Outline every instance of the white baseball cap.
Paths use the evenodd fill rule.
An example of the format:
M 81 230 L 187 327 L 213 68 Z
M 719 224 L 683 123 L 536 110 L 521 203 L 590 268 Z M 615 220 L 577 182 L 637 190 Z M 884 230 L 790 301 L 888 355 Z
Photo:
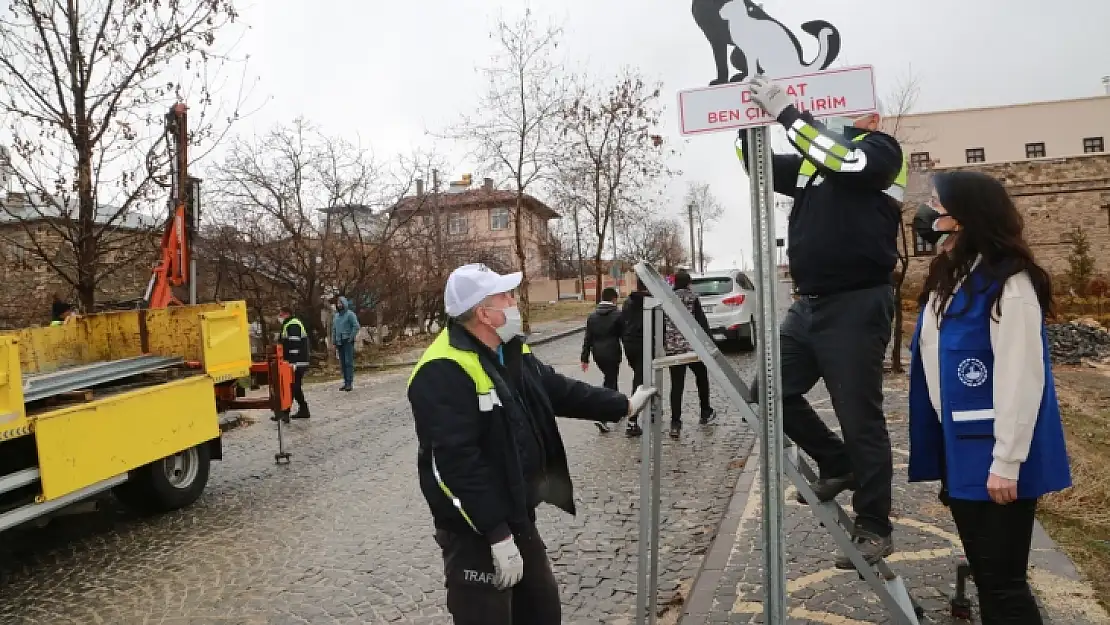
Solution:
M 446 311 L 449 317 L 457 317 L 474 307 L 487 297 L 511 291 L 517 288 L 523 279 L 520 272 L 504 275 L 497 274 L 482 263 L 463 265 L 452 272 L 447 281 L 444 298 Z

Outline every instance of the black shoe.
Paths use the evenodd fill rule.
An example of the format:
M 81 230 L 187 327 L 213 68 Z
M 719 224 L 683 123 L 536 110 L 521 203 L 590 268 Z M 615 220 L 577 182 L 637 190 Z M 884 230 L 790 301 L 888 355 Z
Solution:
M 291 419 L 310 419 L 310 413 L 307 407 L 302 407 L 295 413 L 291 415 Z
M 833 500 L 842 492 L 846 490 L 854 490 L 856 487 L 854 475 L 850 473 L 841 477 L 827 478 L 820 478 L 811 485 L 820 502 L 828 502 Z M 808 504 L 801 492 L 796 492 L 796 501 L 804 505 Z
M 670 427 L 669 433 L 671 438 L 676 439 L 680 438 L 682 429 L 681 422 L 672 421 Z
M 638 437 L 642 436 L 643 431 L 641 427 L 637 421 L 629 421 L 625 432 L 626 436 L 631 438 Z
M 717 415 L 714 409 L 710 408 L 704 408 L 701 413 L 701 417 L 699 423 L 701 425 L 709 425 L 715 423 L 717 419 Z
M 599 431 L 599 433 L 605 434 L 611 432 L 611 429 L 609 425 L 603 422 L 595 422 L 595 425 Z
M 883 537 L 868 531 L 857 529 L 853 541 L 856 548 L 863 556 L 868 565 L 874 565 L 884 558 L 892 555 L 894 551 L 892 538 L 890 535 Z M 835 568 L 843 570 L 852 570 L 856 568 L 850 559 L 845 555 L 839 555 L 835 562 Z
M 350 392 L 354 389 L 350 386 L 344 386 L 339 390 L 346 392 Z

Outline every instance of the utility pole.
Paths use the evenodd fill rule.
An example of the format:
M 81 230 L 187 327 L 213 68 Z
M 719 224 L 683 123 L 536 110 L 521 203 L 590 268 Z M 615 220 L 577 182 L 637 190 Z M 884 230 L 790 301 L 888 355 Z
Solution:
M 441 223 L 439 189 L 438 169 L 433 169 L 432 176 L 432 208 L 435 233 L 436 257 L 436 268 L 437 276 L 442 283 L 443 279 L 444 254 Z
M 700 223 L 698 226 L 698 259 L 699 257 L 698 271 L 704 274 L 705 270 L 704 248 L 703 228 Z
M 697 249 L 695 245 L 694 213 L 695 209 L 695 203 L 691 202 L 688 206 L 688 214 L 690 237 L 691 269 L 695 269 L 696 265 Z

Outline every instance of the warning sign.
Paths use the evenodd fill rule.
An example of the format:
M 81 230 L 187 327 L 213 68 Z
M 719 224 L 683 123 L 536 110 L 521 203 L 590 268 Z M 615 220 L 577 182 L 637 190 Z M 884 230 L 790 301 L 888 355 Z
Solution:
M 848 68 L 826 70 L 818 73 L 781 78 L 773 81 L 785 89 L 794 99 L 795 106 L 802 111 L 808 111 L 816 117 L 851 117 L 878 111 L 872 66 L 859 66 Z M 775 123 L 774 119 L 752 100 L 748 82 L 692 89 L 679 92 L 680 130 L 682 135 L 693 135 L 763 126 Z

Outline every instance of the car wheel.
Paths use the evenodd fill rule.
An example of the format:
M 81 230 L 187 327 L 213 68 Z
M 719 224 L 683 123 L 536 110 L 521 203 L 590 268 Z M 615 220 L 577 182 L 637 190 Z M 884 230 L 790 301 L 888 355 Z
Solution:
M 748 329 L 747 336 L 741 335 L 739 339 L 740 348 L 745 351 L 754 351 L 757 345 L 757 341 L 756 334 L 757 330 L 754 318 L 752 318 L 747 325 Z

